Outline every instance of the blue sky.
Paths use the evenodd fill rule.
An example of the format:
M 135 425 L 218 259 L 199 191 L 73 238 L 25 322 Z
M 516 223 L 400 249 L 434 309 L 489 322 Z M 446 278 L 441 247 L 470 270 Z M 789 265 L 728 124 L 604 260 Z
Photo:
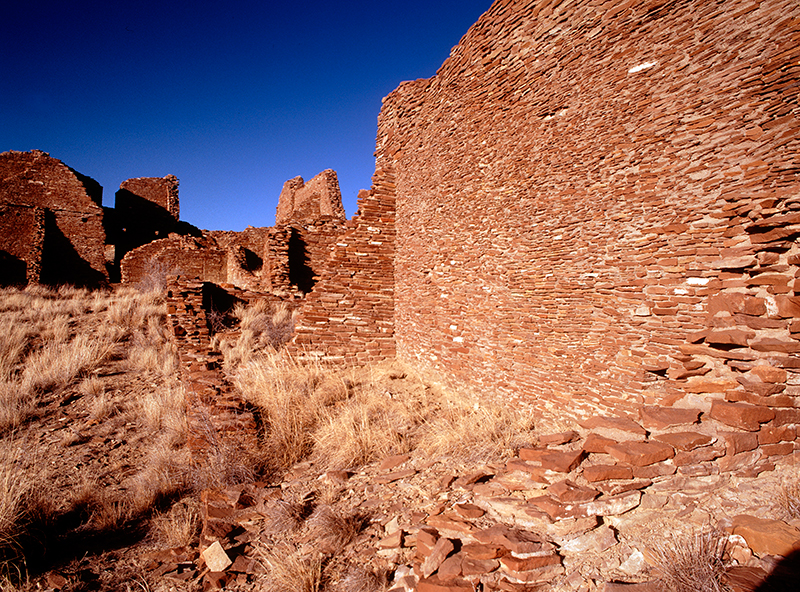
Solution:
M 80 172 L 96 179 L 104 187 L 104 204 L 111 205 L 120 183 L 130 177 L 176 175 L 180 180 L 181 218 L 202 228 L 231 230 L 272 225 L 278 196 L 284 181 L 300 174 L 307 180 L 328 167 L 337 171 L 348 217 L 355 212 L 357 190 L 370 187 L 377 122 L 382 99 L 404 80 L 431 77 L 471 25 L 491 6 L 491 0 L 394 0 L 338 2 L 216 2 L 78 1 L 6 2 L 0 10 L 0 151 L 42 149 Z

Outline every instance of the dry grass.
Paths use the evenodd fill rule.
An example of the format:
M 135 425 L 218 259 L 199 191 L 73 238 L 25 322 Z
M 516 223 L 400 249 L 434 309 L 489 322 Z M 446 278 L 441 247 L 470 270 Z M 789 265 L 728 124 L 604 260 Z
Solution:
M 156 514 L 151 521 L 151 537 L 154 543 L 163 548 L 173 548 L 187 546 L 195 541 L 200 527 L 200 514 L 198 501 L 194 498 L 187 497 L 178 501 L 168 511 Z
M 778 490 L 776 503 L 778 510 L 786 519 L 793 520 L 800 519 L 800 480 L 795 480 L 789 482 L 783 483 Z
M 511 455 L 519 444 L 529 441 L 533 426 L 531 417 L 463 394 L 447 392 L 425 385 L 423 381 L 395 363 L 356 369 L 327 368 L 317 363 L 303 364 L 290 357 L 271 353 L 255 358 L 241 367 L 237 375 L 237 386 L 245 398 L 260 409 L 264 426 L 264 447 L 271 454 L 277 468 L 285 468 L 309 456 L 319 467 L 337 469 L 361 466 L 388 455 L 414 451 L 431 458 L 450 454 L 474 461 Z
M 367 523 L 365 516 L 360 514 L 343 514 L 328 505 L 317 506 L 307 522 L 310 532 L 319 548 L 323 552 L 335 555 L 354 540 Z
M 654 538 L 648 546 L 649 553 L 658 573 L 657 584 L 666 592 L 729 592 L 730 588 L 723 582 L 723 577 L 726 572 L 726 566 L 723 559 L 726 550 L 727 538 L 723 533 L 715 530 L 705 530 L 701 532 L 689 533 L 674 533 Z
M 322 588 L 323 558 L 320 554 L 315 552 L 305 555 L 292 545 L 284 543 L 273 547 L 259 546 L 258 550 L 264 565 L 268 572 L 261 582 L 264 592 L 319 592 Z
M 214 345 L 223 353 L 226 368 L 232 369 L 249 362 L 260 352 L 267 351 L 274 352 L 290 340 L 293 333 L 294 321 L 294 315 L 285 303 L 275 304 L 266 300 L 256 300 L 248 306 L 237 304 L 234 310 L 234 316 L 238 321 L 239 335 L 233 342 L 225 339 L 215 341 Z
M 39 554 L 46 542 L 72 535 L 53 531 L 54 525 L 69 523 L 76 533 L 120 533 L 133 526 L 139 528 L 153 515 L 153 529 L 167 545 L 176 540 L 188 541 L 196 532 L 196 516 L 185 507 L 166 510 L 165 505 L 192 487 L 194 467 L 186 443 L 186 404 L 178 377 L 176 352 L 164 328 L 165 309 L 162 295 L 123 288 L 115 293 L 62 288 L 57 291 L 32 285 L 24 290 L 0 289 L 0 326 L 9 327 L 0 338 L 0 563 L 0 590 L 25 580 L 25 570 L 34 553 Z M 45 446 L 48 463 L 37 463 L 26 440 Z M 80 444 L 101 438 L 110 444 L 108 449 L 87 449 Z M 32 436 L 23 441 L 17 434 L 23 429 Z M 56 438 L 38 438 L 41 429 Z M 49 468 L 43 475 L 40 466 Z

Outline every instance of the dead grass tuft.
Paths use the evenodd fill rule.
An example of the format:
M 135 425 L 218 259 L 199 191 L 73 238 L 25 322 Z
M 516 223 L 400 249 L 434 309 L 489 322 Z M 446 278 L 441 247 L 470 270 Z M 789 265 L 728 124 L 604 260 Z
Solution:
M 690 533 L 674 533 L 654 538 L 648 546 L 649 552 L 658 573 L 657 584 L 666 592 L 729 592 L 730 588 L 722 581 L 727 569 L 723 559 L 726 549 L 727 537 L 718 530 L 705 530 L 700 532 Z
M 200 526 L 200 513 L 198 499 L 190 497 L 177 501 L 168 511 L 156 514 L 151 521 L 151 539 L 162 548 L 175 548 L 189 545 L 196 539 Z
M 511 455 L 520 444 L 531 441 L 532 416 L 460 393 L 447 392 L 428 385 L 396 362 L 362 368 L 330 368 L 317 363 L 304 364 L 288 356 L 273 353 L 254 358 L 239 369 L 236 384 L 243 396 L 260 410 L 264 428 L 263 441 L 267 455 L 272 457 L 276 468 L 286 468 L 309 456 L 320 469 L 344 469 L 363 465 L 389 455 L 414 451 L 430 457 L 452 455 L 475 461 Z
M 317 507 L 309 518 L 307 523 L 311 534 L 319 547 L 324 552 L 333 555 L 337 554 L 345 547 L 352 542 L 365 526 L 368 520 L 361 514 L 342 514 L 331 506 L 323 505 Z
M 778 490 L 776 503 L 779 511 L 786 519 L 792 520 L 800 519 L 800 480 L 795 480 L 790 482 L 784 482 Z
M 228 370 L 249 362 L 261 352 L 273 352 L 277 350 L 291 339 L 294 329 L 294 315 L 285 303 L 274 303 L 267 300 L 257 300 L 246 306 L 237 304 L 233 311 L 234 317 L 238 320 L 239 330 L 238 336 L 234 342 L 224 339 L 216 343 L 223 355 L 225 364 Z
M 315 552 L 304 556 L 295 546 L 284 543 L 273 547 L 259 546 L 258 552 L 268 573 L 262 580 L 262 588 L 267 592 L 319 592 L 322 588 L 323 558 L 319 553 Z

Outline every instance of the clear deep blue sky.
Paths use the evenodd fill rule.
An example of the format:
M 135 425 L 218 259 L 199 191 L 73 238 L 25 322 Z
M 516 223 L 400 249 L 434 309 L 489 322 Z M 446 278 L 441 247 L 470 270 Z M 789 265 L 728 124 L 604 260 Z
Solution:
M 0 151 L 42 149 L 80 172 L 96 179 L 104 188 L 104 204 L 113 206 L 114 194 L 126 178 L 175 174 L 180 180 L 181 218 L 202 228 L 232 230 L 273 224 L 278 195 L 285 180 L 300 175 L 307 180 L 328 167 L 337 171 L 348 217 L 356 211 L 356 191 L 370 186 L 380 101 L 403 81 L 433 76 L 452 48 L 491 4 L 491 0 L 406 0 L 275 2 L 227 1 L 65 1 L 5 2 L 0 9 Z

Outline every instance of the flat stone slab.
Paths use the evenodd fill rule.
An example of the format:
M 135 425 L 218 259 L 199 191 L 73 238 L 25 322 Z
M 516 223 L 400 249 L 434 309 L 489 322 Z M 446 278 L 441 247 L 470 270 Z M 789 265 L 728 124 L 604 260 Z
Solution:
M 697 422 L 701 411 L 697 409 L 687 409 L 653 406 L 644 406 L 640 412 L 643 426 L 648 429 L 664 429 L 677 426 L 693 424 Z
M 690 451 L 696 448 L 711 444 L 715 440 L 712 436 L 695 432 L 677 432 L 671 433 L 653 435 L 652 438 L 659 441 L 664 442 L 676 449 L 682 451 Z
M 777 520 L 762 519 L 749 515 L 738 515 L 733 518 L 732 525 L 728 530 L 733 534 L 741 535 L 746 541 L 753 553 L 759 556 L 768 555 L 788 556 L 793 550 L 800 549 L 800 530 L 784 522 Z
M 745 403 L 734 403 L 716 400 L 712 404 L 710 413 L 710 417 L 727 425 L 747 431 L 758 431 L 760 428 L 760 424 L 768 422 L 775 418 L 775 411 L 766 407 L 762 407 Z
M 571 451 L 559 451 L 547 449 L 531 449 L 523 448 L 519 450 L 519 458 L 541 468 L 563 473 L 568 473 L 575 469 L 580 463 L 583 457 L 583 450 Z
M 638 467 L 642 467 L 650 465 L 672 458 L 675 454 L 674 448 L 668 444 L 656 441 L 650 441 L 648 442 L 624 442 L 614 445 L 609 446 L 607 449 L 608 453 L 619 461 Z

